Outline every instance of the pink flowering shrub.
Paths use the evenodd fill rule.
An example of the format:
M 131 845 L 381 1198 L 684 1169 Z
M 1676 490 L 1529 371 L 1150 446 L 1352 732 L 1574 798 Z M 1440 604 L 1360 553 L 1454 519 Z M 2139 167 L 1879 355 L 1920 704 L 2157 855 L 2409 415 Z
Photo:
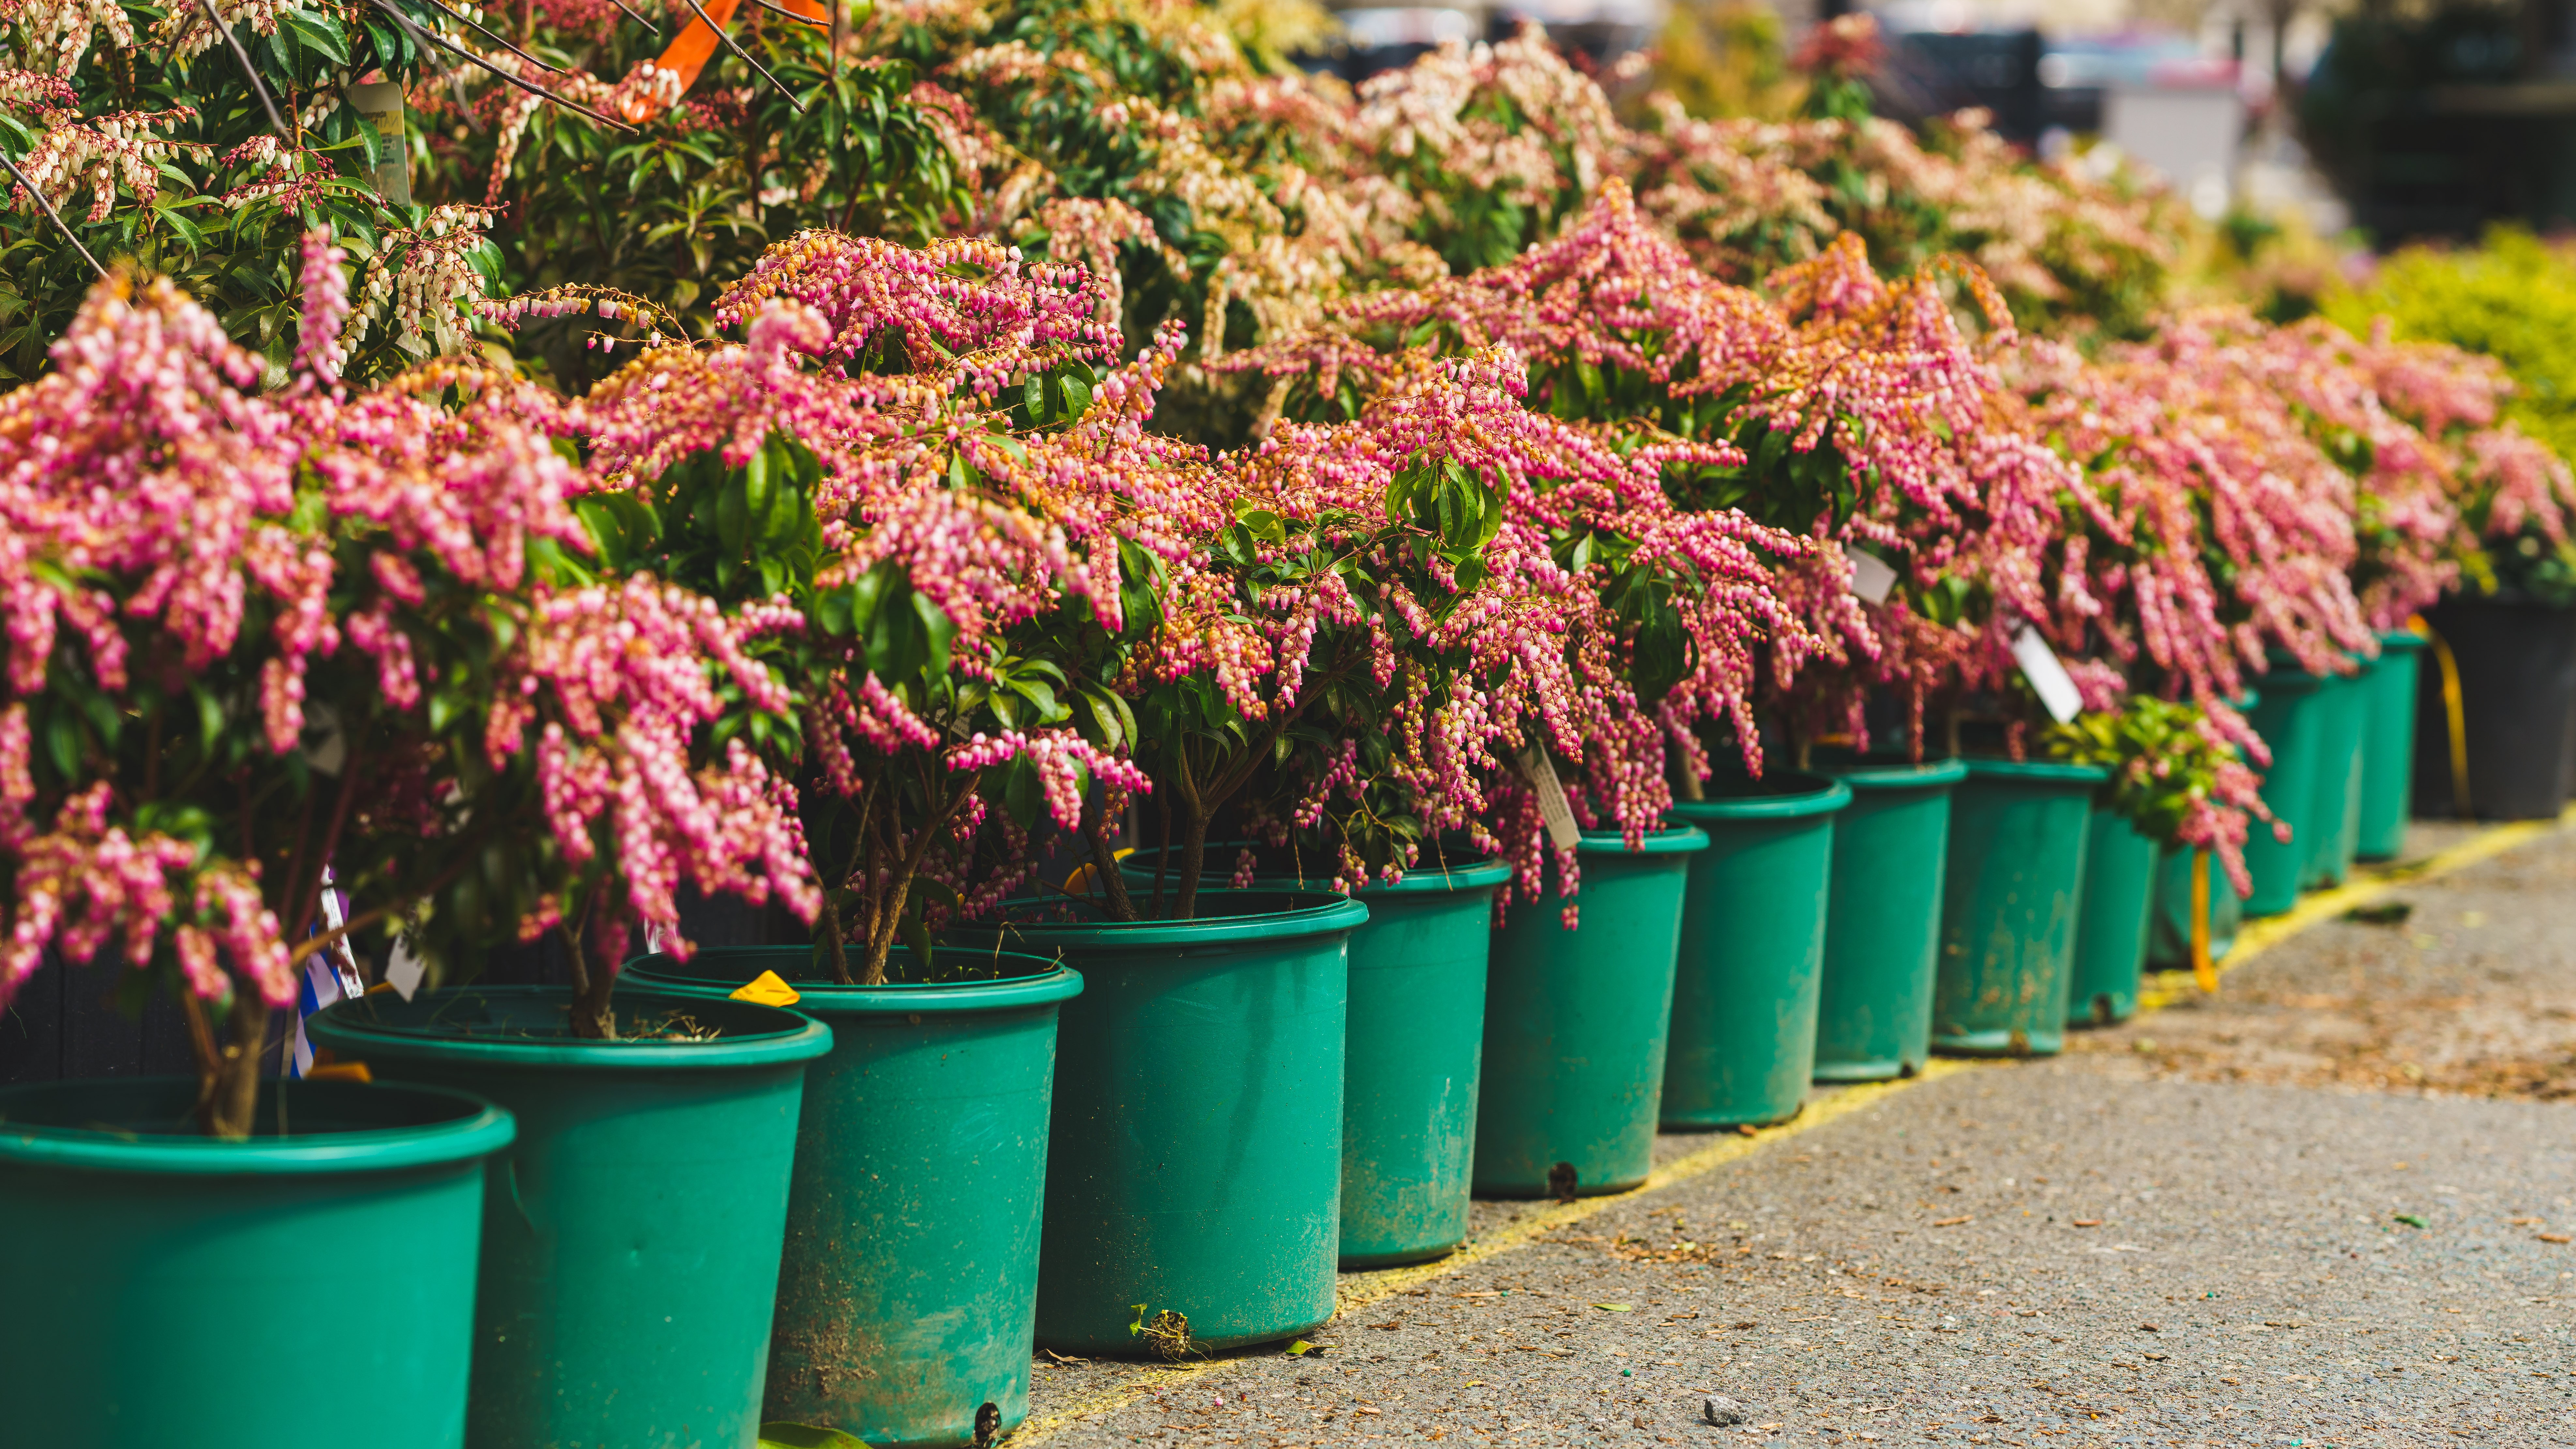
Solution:
M 816 943 L 840 980 L 880 983 L 898 941 L 927 962 L 936 925 L 986 910 L 1029 878 L 1031 834 L 1044 824 L 1081 833 L 1090 786 L 1140 791 L 1135 719 L 1101 670 L 1126 619 L 1132 577 L 1154 557 L 1181 558 L 1178 529 L 1212 524 L 1181 509 L 1175 476 L 1195 466 L 1196 452 L 1144 435 L 1141 422 L 1170 350 L 1115 366 L 1115 334 L 1094 319 L 1098 284 L 1085 272 L 975 240 L 918 249 L 814 232 L 776 246 L 716 307 L 743 341 L 704 347 L 656 346 L 593 391 L 582 423 L 596 469 L 617 491 L 582 502 L 612 569 L 652 567 L 778 626 L 763 654 L 796 686 L 791 727 L 747 740 L 802 781 L 807 855 L 824 888 Z
M 1740 509 L 1762 523 L 1808 536 L 1769 585 L 1798 627 L 1768 632 L 1763 693 L 1796 723 L 1799 744 L 1836 730 L 1864 735 L 1860 709 L 1871 686 L 1900 684 L 1920 711 L 1927 695 L 1989 683 L 2006 665 L 2009 635 L 2021 619 L 2048 620 L 2039 556 L 2054 534 L 2055 495 L 2072 477 L 2055 457 L 2010 424 L 2011 400 L 1949 307 L 1939 276 L 1885 284 L 1849 242 L 1776 277 L 1778 301 L 1707 277 L 1637 213 L 1623 184 L 1613 180 L 1574 230 L 1507 265 L 1417 290 L 1376 292 L 1348 309 L 1334 327 L 1280 341 L 1233 360 L 1271 373 L 1289 412 L 1347 411 L 1396 365 L 1394 348 L 1423 339 L 1462 349 L 1509 342 L 1527 359 L 1535 403 L 1636 459 L 1654 462 L 1670 501 L 1698 514 Z M 1875 548 L 1909 573 L 1907 592 L 1879 606 L 1854 599 L 1843 544 Z M 1675 723 L 1730 721 L 1751 766 L 1759 768 L 1759 743 L 1743 705 L 1757 690 L 1749 677 L 1677 712 Z M 1971 269 L 1957 274 L 1986 304 L 1996 343 L 2010 340 L 2009 320 Z M 1650 667 L 1636 683 L 1652 700 L 1670 683 Z M 1686 789 L 1708 771 L 1693 740 Z M 1701 659 L 1734 657 L 1694 640 Z
M 52 953 L 85 962 L 112 946 L 128 966 L 179 988 L 204 1076 L 209 1130 L 244 1132 L 266 1008 L 292 999 L 294 959 L 342 932 L 405 919 L 433 962 L 454 971 L 497 934 L 592 924 L 603 984 L 631 926 L 676 926 L 670 891 L 681 878 L 812 908 L 789 800 L 755 757 L 708 751 L 704 732 L 729 710 L 780 708 L 779 687 L 740 657 L 750 625 L 716 615 L 705 601 L 636 579 L 619 592 L 579 587 L 577 497 L 592 486 L 553 446 L 560 406 L 482 365 L 443 364 L 352 394 L 337 379 L 347 302 L 341 255 L 318 233 L 306 246 L 302 370 L 280 392 L 251 392 L 263 369 L 167 281 L 102 283 L 54 354 L 54 371 L 0 401 L 0 584 L 10 620 L 0 724 L 0 1000 Z M 314 937 L 325 868 L 362 908 L 346 928 Z
M 2302 325 L 2299 345 L 2322 352 L 2351 370 L 2397 423 L 2395 445 L 2347 424 L 2344 454 L 2361 467 L 2365 597 L 2375 628 L 2392 629 L 2458 582 L 2486 592 L 2510 589 L 2564 602 L 2576 594 L 2576 475 L 2564 459 L 2503 414 L 2515 386 L 2498 360 L 2437 342 L 2392 340 L 2386 319 L 2377 320 L 2365 339 L 2356 339 L 2321 320 Z

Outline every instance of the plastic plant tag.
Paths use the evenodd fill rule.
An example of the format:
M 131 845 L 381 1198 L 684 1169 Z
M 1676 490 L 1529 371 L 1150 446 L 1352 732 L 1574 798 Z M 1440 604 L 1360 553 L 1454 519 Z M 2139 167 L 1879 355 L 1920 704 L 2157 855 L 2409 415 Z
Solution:
M 778 1007 L 793 1005 L 802 998 L 800 994 L 772 971 L 765 970 L 750 982 L 729 994 L 731 999 Z
M 345 94 L 350 105 L 370 122 L 377 134 L 379 150 L 385 156 L 374 168 L 373 181 L 381 197 L 390 204 L 407 206 L 412 204 L 403 89 L 392 81 L 348 86 Z
M 2060 724 L 2071 722 L 2082 710 L 2080 693 L 2064 666 L 2033 626 L 2025 622 L 2012 638 L 2011 651 L 2023 674 L 2053 718 Z
M 407 1003 L 414 997 L 425 975 L 425 962 L 413 951 L 407 938 L 398 936 L 393 945 L 384 975 L 384 983 L 391 986 Z
M 1843 552 L 1851 567 L 1853 593 L 1864 601 L 1875 605 L 1884 603 L 1898 581 L 1897 571 L 1876 555 L 1852 543 L 1844 543 Z
M 1535 791 L 1542 816 L 1552 841 L 1558 849 L 1572 849 L 1580 840 L 1580 831 L 1550 757 L 1543 748 L 1532 746 L 1524 749 L 1519 758 L 1521 769 Z
M 314 1066 L 303 1072 L 303 1079 L 308 1081 L 325 1080 L 353 1081 L 362 1084 L 371 1084 L 373 1080 L 371 1071 L 364 1061 L 326 1063 Z

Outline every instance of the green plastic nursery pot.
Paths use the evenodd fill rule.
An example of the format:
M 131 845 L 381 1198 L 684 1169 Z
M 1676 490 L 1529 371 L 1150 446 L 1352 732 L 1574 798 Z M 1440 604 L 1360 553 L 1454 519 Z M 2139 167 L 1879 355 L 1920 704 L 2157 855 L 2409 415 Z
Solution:
M 659 954 L 629 965 L 626 980 L 662 993 L 719 998 L 771 971 L 800 993 L 793 1009 L 832 1028 L 832 1050 L 806 1069 L 762 1417 L 837 1428 L 869 1445 L 972 1445 L 989 1405 L 988 1432 L 1008 1432 L 1026 1418 L 1037 1282 L 1040 1214 L 1059 1009 L 1084 983 L 1075 971 L 1027 954 L 935 953 L 928 972 L 905 947 L 891 952 L 882 986 L 841 986 L 809 945 L 701 949 L 684 963 Z
M 510 1114 L 460 1092 L 348 1082 L 262 1083 L 258 1135 L 245 1142 L 212 1141 L 189 1129 L 198 1086 L 193 1079 L 107 1079 L 28 1084 L 0 1089 L 0 1268 L 13 1305 L 0 1322 L 0 1437 L 12 1444 L 118 1449 L 341 1449 L 355 1438 L 391 1449 L 454 1449 L 464 1442 L 474 1280 L 487 1159 L 512 1141 Z
M 343 1060 L 365 1061 L 375 1076 L 471 1091 L 508 1108 L 518 1120 L 517 1142 L 490 1167 L 474 1314 L 473 1374 L 466 1442 L 475 1449 L 534 1449 L 601 1444 L 627 1449 L 749 1449 L 756 1437 L 805 1065 L 830 1049 L 830 1029 L 791 1012 L 739 1002 L 620 990 L 614 1003 L 624 1040 L 575 1040 L 565 1031 L 570 992 L 546 986 L 489 986 L 425 992 L 406 1004 L 387 992 L 339 1003 L 307 1020 L 308 1037 Z
M 1080 900 L 1012 902 L 1000 926 L 951 926 L 949 944 L 974 952 L 1004 947 L 1060 959 L 1083 973 L 1084 993 L 1064 1003 L 1048 1159 L 1035 1335 L 1041 1347 L 1088 1355 L 1169 1352 L 1185 1319 L 1188 1346 L 1211 1350 L 1282 1339 L 1324 1324 L 1334 1313 L 1349 938 L 1370 908 L 1324 891 L 1203 891 L 1196 920 L 1115 922 Z
M 2162 970 L 2191 970 L 2192 849 L 2167 846 L 2158 855 L 2148 947 L 2148 966 Z M 2244 915 L 2244 899 L 2236 894 L 2215 854 L 2210 863 L 2210 891 L 2207 918 L 2212 963 L 2222 960 L 2232 949 Z M 2249 689 L 2233 705 L 2251 723 L 2263 696 Z M 2249 835 L 2270 842 L 2269 825 L 2253 822 Z
M 1660 1107 L 1684 900 L 1691 856 L 1708 848 L 1709 837 L 1694 826 L 1649 832 L 1632 853 L 1617 832 L 1585 832 L 1579 845 L 1578 929 L 1565 929 L 1561 898 L 1514 905 L 1493 940 L 1474 1164 L 1474 1191 L 1488 1197 L 1589 1195 L 1624 1190 L 1646 1180 Z
M 1467 1235 L 1494 894 L 1511 876 L 1508 865 L 1483 859 L 1453 870 L 1421 869 L 1360 892 L 1370 918 L 1351 934 L 1339 1262 L 1345 1269 L 1384 1267 L 1442 1256 L 1462 1245 Z
M 2167 970 L 2189 970 L 2192 965 L 2190 940 L 2193 860 L 2193 849 L 2169 846 L 2158 853 L 2148 957 L 2151 967 Z M 2232 886 L 2214 853 L 2209 864 L 2208 930 L 2212 963 L 2222 961 L 2232 950 L 2243 921 L 2244 903 Z M 2259 835 L 2269 828 L 2256 821 L 2252 833 Z
M 2089 823 L 2070 995 L 2069 1026 L 2109 1025 L 2129 1019 L 2136 1010 L 2157 886 L 2158 845 L 2116 812 L 2096 807 Z
M 1872 762 L 1818 765 L 1817 770 L 1847 785 L 1853 798 L 1835 820 L 1813 1076 L 1819 1081 L 1872 1081 L 1914 1075 L 1928 1058 L 1933 987 L 1937 968 L 1942 897 L 1953 790 L 1968 774 L 1964 761 L 1946 760 L 1921 765 Z
M 2419 671 L 2427 641 L 2410 631 L 2380 634 L 2381 654 L 2365 672 L 2359 806 L 2356 812 L 2355 851 L 2357 859 L 2374 861 L 2394 858 L 2402 849 L 2406 823 L 2410 814 Z
M 1815 775 L 1777 772 L 1763 780 L 1724 783 L 1722 797 L 1675 804 L 1671 816 L 1707 833 L 1710 848 L 1690 857 L 1660 1112 L 1665 1128 L 1702 1129 L 1780 1122 L 1797 1114 L 1812 1081 L 1836 818 L 1853 800 L 1847 783 Z
M 1350 933 L 1339 1261 L 1344 1269 L 1378 1268 L 1434 1259 L 1455 1250 L 1466 1238 L 1494 893 L 1510 878 L 1508 865 L 1478 859 L 1452 868 L 1424 867 L 1358 892 L 1370 918 Z M 1131 890 L 1151 891 L 1157 848 L 1132 855 L 1122 868 Z M 1290 881 L 1263 875 L 1254 881 L 1257 888 L 1290 888 Z M 1231 849 L 1209 853 L 1231 859 Z
M 1934 993 L 1932 1043 L 1935 1050 L 1968 1055 L 2047 1055 L 2063 1048 L 2094 789 L 2108 778 L 2106 771 L 2090 766 L 1972 759 L 1954 795 L 1944 886 L 1939 970 Z
M 2264 916 L 2288 911 L 2296 902 L 2316 824 L 2314 815 L 2325 748 L 2325 710 L 2318 705 L 2322 678 L 2303 671 L 2276 668 L 2263 677 L 2260 698 L 2248 720 L 2272 753 L 2272 764 L 2263 774 L 2260 796 L 2279 821 L 2291 827 L 2291 840 L 2280 842 L 2268 827 L 2257 821 L 2243 849 L 2253 888 L 2242 909 L 2246 916 Z
M 2348 875 L 2358 838 L 2363 746 L 2370 688 L 2367 677 L 2371 662 L 2360 662 L 2361 674 L 2326 677 L 2314 698 L 2319 720 L 2314 802 L 2310 808 L 2301 889 L 2318 889 L 2340 885 Z

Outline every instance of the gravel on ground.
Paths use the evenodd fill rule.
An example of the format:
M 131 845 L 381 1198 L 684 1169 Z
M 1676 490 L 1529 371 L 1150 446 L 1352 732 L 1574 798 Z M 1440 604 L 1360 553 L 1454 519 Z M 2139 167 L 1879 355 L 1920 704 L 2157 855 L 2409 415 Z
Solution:
M 1819 1095 L 1802 1124 L 1749 1141 L 1666 1135 L 1657 1187 L 1583 1205 L 1477 1203 L 1470 1251 L 1429 1268 L 1343 1276 L 1344 1312 L 1295 1356 L 1273 1347 L 1167 1367 L 1038 1359 L 1030 1423 L 1013 1444 L 1236 1443 L 1282 1446 L 1457 1440 L 1493 1444 L 2576 1445 L 2576 1102 L 2576 942 L 2576 834 L 2559 832 L 2456 874 L 2395 889 L 2405 919 L 2331 921 L 2280 943 L 2228 976 L 2223 994 L 2094 1035 L 2056 1061 L 1945 1067 L 1896 1090 Z M 1742 1407 L 1741 1423 L 1711 1424 L 1705 1407 L 1719 1396 Z

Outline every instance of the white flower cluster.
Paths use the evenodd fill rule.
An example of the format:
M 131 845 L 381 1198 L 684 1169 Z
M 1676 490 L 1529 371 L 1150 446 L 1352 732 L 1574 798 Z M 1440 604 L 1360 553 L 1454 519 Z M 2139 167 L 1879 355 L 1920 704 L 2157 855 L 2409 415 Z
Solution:
M 206 5 L 184 0 L 170 6 L 167 16 L 153 29 L 154 44 L 167 47 L 171 60 L 188 60 L 223 43 L 220 34 L 208 20 Z M 280 13 L 288 7 L 285 0 L 212 0 L 212 8 L 228 28 L 248 21 L 257 35 L 274 35 Z M 115 0 L 89 0 L 95 4 L 113 4 Z
M 137 206 L 150 207 L 161 183 L 160 161 L 178 152 L 204 153 L 207 148 L 157 135 L 155 127 L 194 117 L 192 108 L 181 107 L 161 112 L 115 112 L 47 129 L 21 165 L 29 183 L 50 200 L 62 201 L 86 185 L 93 192 L 88 221 L 99 222 L 108 217 L 120 183 L 133 193 Z M 35 199 L 21 194 L 13 199 L 17 208 L 33 212 Z
M 485 297 L 485 277 L 468 256 L 481 241 L 480 230 L 489 224 L 491 213 L 485 208 L 449 204 L 432 210 L 420 229 L 393 232 L 367 266 L 361 302 L 355 314 L 355 336 L 361 340 L 390 313 L 389 329 L 396 346 L 416 357 L 443 356 L 462 351 L 473 343 L 467 321 Z
M 39 66 L 50 65 L 56 74 L 68 76 L 74 73 L 90 49 L 96 32 L 103 29 L 114 46 L 132 47 L 137 41 L 121 0 L 26 0 L 16 10 L 15 18 L 28 49 L 23 62 Z

